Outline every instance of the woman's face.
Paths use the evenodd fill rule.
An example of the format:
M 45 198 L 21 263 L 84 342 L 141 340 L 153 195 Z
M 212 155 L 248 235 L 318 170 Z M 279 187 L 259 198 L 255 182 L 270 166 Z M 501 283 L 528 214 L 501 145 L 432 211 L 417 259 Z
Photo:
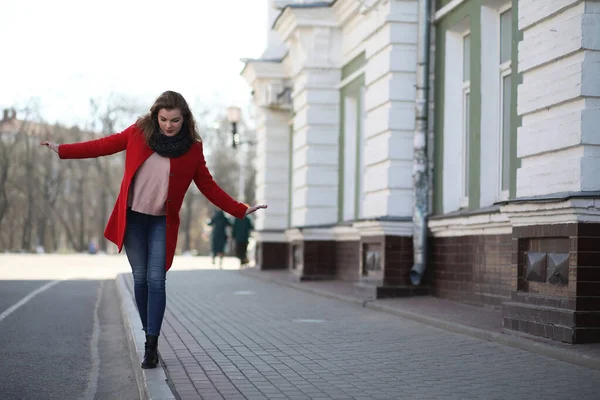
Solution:
M 162 132 L 167 136 L 173 136 L 177 134 L 180 130 L 183 123 L 183 119 L 180 108 L 169 110 L 162 108 L 158 113 L 158 120 L 159 126 Z

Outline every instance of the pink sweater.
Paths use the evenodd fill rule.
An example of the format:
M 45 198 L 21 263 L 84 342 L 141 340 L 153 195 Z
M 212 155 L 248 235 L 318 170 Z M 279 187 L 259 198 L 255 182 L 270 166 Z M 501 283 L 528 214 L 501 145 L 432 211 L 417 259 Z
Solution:
M 170 169 L 170 159 L 161 156 L 154 152 L 141 166 L 136 173 L 130 186 L 128 200 L 128 205 L 134 211 L 141 213 L 159 216 L 166 215 L 166 203 L 168 192 L 168 188 Z

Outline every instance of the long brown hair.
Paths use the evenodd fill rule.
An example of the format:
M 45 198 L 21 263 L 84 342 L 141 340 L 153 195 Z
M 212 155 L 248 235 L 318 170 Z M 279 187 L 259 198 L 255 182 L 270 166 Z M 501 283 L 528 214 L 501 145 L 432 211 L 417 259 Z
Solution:
M 158 114 L 161 109 L 173 110 L 174 109 L 180 109 L 184 120 L 181 128 L 188 131 L 193 140 L 201 142 L 201 138 L 198 132 L 195 120 L 185 99 L 180 93 L 172 91 L 165 91 L 158 97 L 150 109 L 150 112 L 137 120 L 136 125 L 143 133 L 144 139 L 148 145 L 151 136 L 159 129 L 158 122 Z

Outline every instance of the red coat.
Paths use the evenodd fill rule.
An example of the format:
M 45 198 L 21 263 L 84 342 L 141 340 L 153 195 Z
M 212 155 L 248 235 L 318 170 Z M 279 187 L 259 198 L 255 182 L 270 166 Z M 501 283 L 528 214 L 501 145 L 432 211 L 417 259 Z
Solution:
M 166 270 L 169 270 L 172 264 L 176 247 L 180 222 L 179 213 L 186 192 L 192 180 L 209 201 L 224 211 L 239 219 L 243 218 L 248 207 L 234 200 L 217 185 L 206 166 L 202 143 L 195 143 L 187 153 L 182 156 L 170 159 L 170 173 L 166 211 Z M 126 150 L 126 157 L 124 175 L 116 203 L 105 229 L 104 236 L 118 246 L 118 251 L 122 251 L 126 225 L 127 205 L 127 198 L 132 180 L 138 169 L 153 152 L 145 143 L 141 130 L 134 124 L 122 132 L 99 139 L 80 143 L 59 145 L 58 154 L 61 159 L 71 159 L 92 158 L 109 155 Z

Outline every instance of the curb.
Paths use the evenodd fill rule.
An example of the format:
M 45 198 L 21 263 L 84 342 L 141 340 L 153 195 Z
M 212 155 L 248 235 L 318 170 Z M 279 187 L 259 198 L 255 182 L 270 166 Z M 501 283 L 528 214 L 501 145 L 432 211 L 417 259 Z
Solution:
M 116 283 L 118 295 L 120 300 L 122 316 L 125 327 L 127 344 L 139 393 L 140 400 L 175 400 L 176 398 L 168 384 L 165 372 L 161 366 L 154 369 L 142 369 L 140 365 L 144 352 L 145 337 L 142 328 L 138 313 L 130 292 L 125 281 L 125 275 L 119 274 L 116 278 Z
M 405 318 L 456 333 L 463 334 L 476 338 L 528 351 L 577 365 L 593 369 L 600 369 L 600 358 L 592 357 L 582 353 L 576 353 L 567 349 L 559 348 L 537 341 L 532 337 L 524 335 L 493 332 L 411 312 L 398 309 L 378 303 L 372 300 L 364 300 L 309 287 L 296 283 L 260 275 L 260 272 L 248 272 L 242 269 L 238 270 L 242 275 L 263 281 L 289 287 L 294 289 L 328 298 L 359 305 L 363 307 Z

